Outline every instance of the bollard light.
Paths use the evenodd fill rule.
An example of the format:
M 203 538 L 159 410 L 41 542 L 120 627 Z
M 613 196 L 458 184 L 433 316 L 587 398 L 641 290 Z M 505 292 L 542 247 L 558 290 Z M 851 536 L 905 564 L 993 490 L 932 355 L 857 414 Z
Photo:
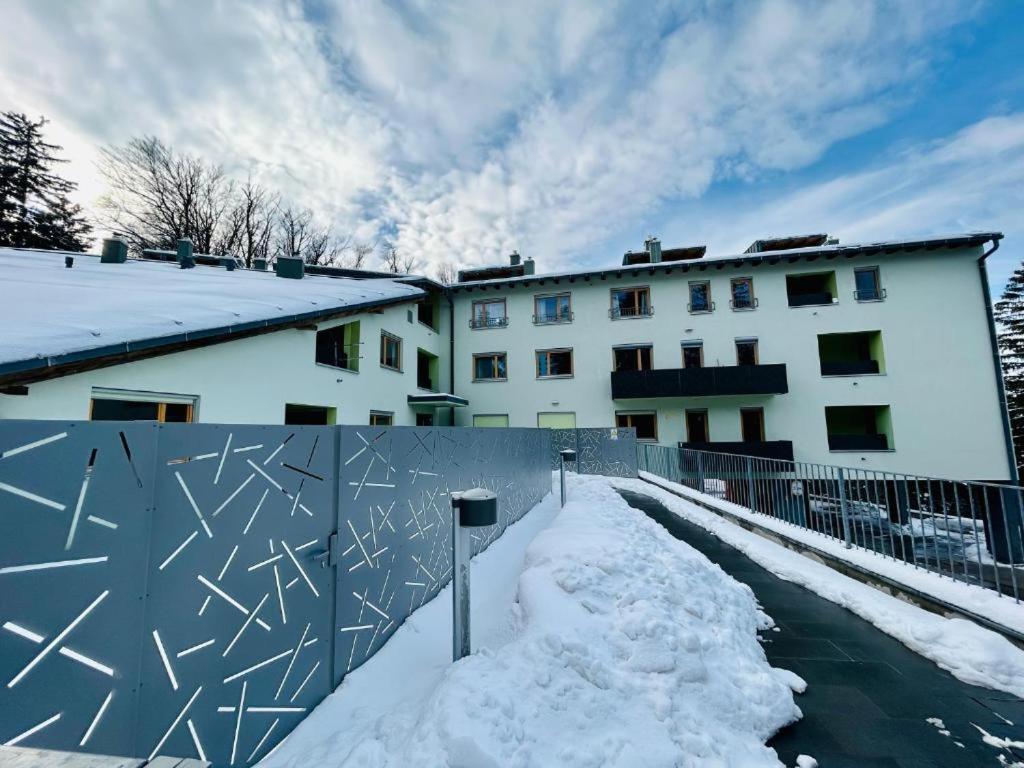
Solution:
M 577 460 L 577 451 L 570 449 L 560 450 L 560 479 L 561 501 L 561 506 L 564 507 L 566 500 L 565 466 L 566 462 L 572 462 Z
M 453 661 L 457 661 L 471 652 L 470 612 L 470 560 L 472 553 L 472 529 L 497 524 L 497 496 L 492 492 L 479 487 L 470 490 L 452 493 L 451 500 L 453 513 L 452 536 L 453 568 Z

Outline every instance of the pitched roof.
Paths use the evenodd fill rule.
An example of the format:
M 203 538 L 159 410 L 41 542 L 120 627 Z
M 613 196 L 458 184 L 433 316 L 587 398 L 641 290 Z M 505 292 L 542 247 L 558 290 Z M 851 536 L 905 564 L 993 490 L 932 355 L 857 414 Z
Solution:
M 337 315 L 350 310 L 415 300 L 425 295 L 423 290 L 400 280 L 307 276 L 300 280 L 280 278 L 269 272 L 198 266 L 181 270 L 176 264 L 157 261 L 131 260 L 118 264 L 105 264 L 95 255 L 0 248 L 0 382 L 14 374 L 87 360 L 200 342 L 204 343 Z M 65 268 L 65 255 L 74 257 L 74 268 Z

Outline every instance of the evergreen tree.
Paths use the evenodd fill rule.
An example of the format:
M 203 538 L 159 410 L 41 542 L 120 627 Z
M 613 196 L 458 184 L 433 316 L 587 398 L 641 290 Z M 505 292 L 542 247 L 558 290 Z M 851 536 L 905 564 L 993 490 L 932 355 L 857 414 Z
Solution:
M 1024 475 L 1024 263 L 1012 275 L 1001 298 L 995 305 L 995 317 L 999 327 L 999 342 L 1011 429 L 1014 441 L 1017 465 Z
M 76 251 L 84 251 L 91 228 L 87 223 L 80 207 L 70 202 L 69 195 L 77 186 L 53 171 L 54 166 L 64 161 L 56 156 L 62 147 L 44 141 L 42 130 L 47 121 L 43 118 L 33 121 L 23 114 L 6 112 L 0 114 L 0 245 Z

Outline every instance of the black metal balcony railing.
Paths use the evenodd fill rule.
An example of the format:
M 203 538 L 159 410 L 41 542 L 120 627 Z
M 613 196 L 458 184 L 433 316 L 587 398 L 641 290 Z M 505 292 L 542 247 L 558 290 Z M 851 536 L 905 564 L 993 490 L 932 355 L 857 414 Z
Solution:
M 538 325 L 569 323 L 573 321 L 574 317 L 573 313 L 568 311 L 546 314 L 535 314 L 533 317 L 533 324 Z
M 841 376 L 871 374 L 877 374 L 881 371 L 878 361 L 872 360 L 859 360 L 857 361 L 825 362 L 821 362 L 821 374 L 824 376 Z
M 756 309 L 759 304 L 759 300 L 756 298 L 746 298 L 738 299 L 734 298 L 730 300 L 730 308 L 734 310 L 749 310 Z
M 611 373 L 612 399 L 629 399 L 731 395 L 755 395 L 784 394 L 788 392 L 788 382 L 785 364 L 727 366 L 699 368 L 661 369 L 638 371 L 616 371 Z
M 815 306 L 820 305 L 828 305 L 833 303 L 833 295 L 829 292 L 814 292 L 810 293 L 790 294 L 788 298 L 789 307 Z
M 693 314 L 702 313 L 709 313 L 715 311 L 715 302 L 690 302 L 687 306 L 688 312 Z
M 867 451 L 876 450 L 888 450 L 888 443 L 886 434 L 828 434 L 828 444 L 830 450 L 863 450 Z
M 620 319 L 649 317 L 654 314 L 653 306 L 647 307 L 612 307 L 609 311 L 609 316 L 613 319 Z
M 793 461 L 793 442 L 786 440 L 777 440 L 773 441 L 706 442 L 679 442 L 679 447 L 683 449 L 715 452 L 721 454 L 748 456 L 757 458 Z
M 882 301 L 887 297 L 886 289 L 882 288 L 878 289 L 856 289 L 854 292 L 854 297 L 856 301 L 868 302 L 873 301 Z
M 508 326 L 508 316 L 496 317 L 490 317 L 478 316 L 470 318 L 469 325 L 471 329 L 503 328 Z

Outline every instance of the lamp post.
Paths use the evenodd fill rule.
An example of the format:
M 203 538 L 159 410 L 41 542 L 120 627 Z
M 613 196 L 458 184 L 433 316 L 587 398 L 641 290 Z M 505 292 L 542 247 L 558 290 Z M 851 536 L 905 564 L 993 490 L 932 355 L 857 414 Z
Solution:
M 453 661 L 457 661 L 471 652 L 470 612 L 470 560 L 472 553 L 472 528 L 494 525 L 497 521 L 497 499 L 494 493 L 481 488 L 475 488 L 470 490 L 452 493 L 451 500 L 453 513 L 452 536 L 453 566 Z
M 566 499 L 565 462 L 572 462 L 577 460 L 577 451 L 570 449 L 565 449 L 560 451 L 560 480 L 561 502 L 561 506 L 564 507 Z

